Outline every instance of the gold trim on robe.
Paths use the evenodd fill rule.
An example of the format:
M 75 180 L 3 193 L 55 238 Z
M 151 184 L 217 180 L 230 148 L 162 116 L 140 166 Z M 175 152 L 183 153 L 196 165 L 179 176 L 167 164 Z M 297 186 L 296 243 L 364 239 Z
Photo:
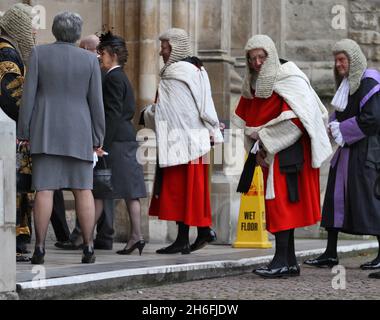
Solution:
M 2 94 L 1 91 L 1 83 L 3 79 L 7 74 L 11 73 L 16 74 L 20 76 L 22 76 L 21 70 L 20 69 L 16 63 L 9 61 L 2 61 L 4 62 L 0 62 L 0 95 Z

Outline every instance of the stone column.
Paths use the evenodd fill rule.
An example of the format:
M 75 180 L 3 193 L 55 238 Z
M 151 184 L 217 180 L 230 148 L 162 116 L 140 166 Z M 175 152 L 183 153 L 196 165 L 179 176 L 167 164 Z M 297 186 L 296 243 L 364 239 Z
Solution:
M 159 60 L 158 34 L 159 34 L 159 0 L 139 0 L 139 32 L 139 77 L 138 106 L 141 108 L 148 104 L 154 103 L 158 82 Z M 149 216 L 148 212 L 155 171 L 155 164 L 145 164 L 144 169 L 145 180 L 148 196 L 148 198 L 142 200 L 141 206 L 142 214 L 142 229 L 145 239 L 150 240 Z M 155 147 L 149 152 L 155 155 Z M 155 141 L 151 139 L 150 144 L 155 146 Z
M 45 23 L 45 28 L 42 27 L 37 34 L 37 40 L 38 44 L 50 43 L 56 41 L 51 31 L 53 19 L 57 13 L 64 11 L 71 11 L 79 13 L 83 19 L 84 25 L 83 23 L 82 37 L 86 36 L 102 30 L 102 0 L 80 0 L 76 1 L 68 0 L 53 1 L 47 0 L 26 0 L 22 2 L 26 2 L 33 6 L 42 6 L 35 8 L 37 13 L 43 16 L 45 15 L 46 19 L 43 19 Z
M 200 57 L 204 62 L 210 78 L 214 101 L 217 111 L 220 120 L 224 122 L 229 129 L 230 127 L 231 101 L 231 79 L 234 78 L 233 67 L 235 63 L 235 59 L 231 57 L 231 18 L 232 0 L 206 0 L 198 2 L 198 53 Z M 218 236 L 218 242 L 222 244 L 230 244 L 234 241 L 239 210 L 240 199 L 239 195 L 235 192 L 238 180 L 238 176 L 235 174 L 228 173 L 225 155 L 223 158 L 223 164 L 212 164 L 213 170 L 211 181 L 211 200 L 213 215 L 213 224 Z M 225 152 L 231 145 L 233 136 L 226 137 L 226 143 L 215 152 L 213 159 L 221 159 L 216 155 L 221 153 L 231 155 L 229 152 Z
M 188 30 L 189 24 L 189 1 L 187 0 L 172 0 L 172 26 L 176 28 L 181 28 L 187 30 Z
M 198 4 L 197 6 L 198 0 L 172 0 L 172 27 L 184 29 L 188 32 L 193 50 L 195 55 L 198 49 L 197 42 L 197 10 Z
M 4 293 L 15 292 L 16 288 L 16 261 L 15 257 L 16 239 L 15 229 L 16 225 L 16 182 L 15 175 L 16 169 L 15 165 L 16 161 L 16 144 L 15 131 L 16 129 L 15 122 L 6 116 L 4 112 L 0 108 L 0 241 L 1 245 L 0 274 L 0 300 Z
M 158 13 L 157 8 L 158 4 L 158 0 L 140 0 L 140 61 L 139 65 L 140 69 L 139 76 L 139 99 L 142 104 L 152 103 L 154 99 L 157 88 L 157 75 L 158 67 L 157 69 L 158 53 L 157 40 L 158 34 L 157 30 L 158 20 Z
M 103 0 L 103 27 L 107 30 L 111 30 L 115 34 L 124 37 L 125 29 L 125 9 L 126 1 L 122 0 Z

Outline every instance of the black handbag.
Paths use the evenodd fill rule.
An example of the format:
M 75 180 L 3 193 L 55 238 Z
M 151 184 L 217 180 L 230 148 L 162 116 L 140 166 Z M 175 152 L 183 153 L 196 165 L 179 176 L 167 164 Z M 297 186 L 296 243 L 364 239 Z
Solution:
M 112 193 L 113 189 L 112 182 L 112 169 L 107 167 L 106 161 L 104 155 L 102 158 L 101 156 L 102 162 L 97 165 L 94 169 L 93 174 L 93 190 L 94 196 L 102 197 L 103 196 Z
M 29 146 L 20 144 L 17 146 L 16 157 L 16 189 L 18 193 L 30 193 L 35 191 L 32 188 L 32 165 L 30 151 Z

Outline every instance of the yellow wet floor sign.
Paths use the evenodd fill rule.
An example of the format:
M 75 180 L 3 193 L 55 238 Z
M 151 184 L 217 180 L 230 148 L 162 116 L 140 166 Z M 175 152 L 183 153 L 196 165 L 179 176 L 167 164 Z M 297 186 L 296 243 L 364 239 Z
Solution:
M 271 248 L 272 244 L 268 240 L 268 234 L 266 230 L 264 188 L 262 171 L 260 167 L 256 167 L 252 183 L 249 191 L 241 196 L 241 200 L 237 227 L 236 240 L 233 244 L 233 247 L 238 248 Z

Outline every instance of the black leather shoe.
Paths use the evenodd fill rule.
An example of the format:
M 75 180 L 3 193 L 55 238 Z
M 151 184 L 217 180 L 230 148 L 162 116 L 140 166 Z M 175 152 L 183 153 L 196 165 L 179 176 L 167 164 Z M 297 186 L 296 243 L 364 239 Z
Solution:
M 288 267 L 289 271 L 289 275 L 292 276 L 300 276 L 300 266 L 297 264 L 293 265 Z
M 278 268 L 276 268 L 270 269 L 272 268 L 265 268 L 261 269 L 261 268 L 255 270 L 254 273 L 255 274 L 265 278 L 276 278 L 285 277 L 289 276 L 289 268 L 286 266 Z
M 370 261 L 365 263 L 360 266 L 360 269 L 365 270 L 371 270 L 380 269 L 380 262 L 378 261 Z
M 332 267 L 339 264 L 339 262 L 338 258 L 316 258 L 312 259 L 308 259 L 303 262 L 305 264 L 310 266 L 319 267 Z
M 373 272 L 375 273 L 370 273 L 368 276 L 369 278 L 380 279 L 380 272 Z
M 31 264 L 38 265 L 44 264 L 45 249 L 41 247 L 35 247 L 35 249 L 33 255 L 31 259 Z
M 173 243 L 173 244 L 167 247 L 159 249 L 155 252 L 158 254 L 172 254 L 179 253 L 186 254 L 190 254 L 190 247 L 189 243 L 183 245 L 179 245 L 175 243 Z
M 94 248 L 90 246 L 85 246 L 83 250 L 82 258 L 81 262 L 84 263 L 89 264 L 94 263 L 96 259 L 94 251 Z
M 214 230 L 210 229 L 208 234 L 206 235 L 208 236 L 197 237 L 195 241 L 190 247 L 191 252 L 201 249 L 207 245 L 207 244 L 217 240 L 217 238 L 216 234 Z
M 32 259 L 28 256 L 24 255 L 20 253 L 16 253 L 16 262 L 30 262 L 31 260 Z
M 57 248 L 65 250 L 76 250 L 83 249 L 83 244 L 76 245 L 76 244 L 69 240 L 67 241 L 59 241 L 54 244 Z
M 258 268 L 253 270 L 252 273 L 255 273 L 256 271 L 263 270 L 268 270 L 269 269 L 267 265 L 263 265 L 265 266 L 258 267 Z

